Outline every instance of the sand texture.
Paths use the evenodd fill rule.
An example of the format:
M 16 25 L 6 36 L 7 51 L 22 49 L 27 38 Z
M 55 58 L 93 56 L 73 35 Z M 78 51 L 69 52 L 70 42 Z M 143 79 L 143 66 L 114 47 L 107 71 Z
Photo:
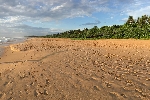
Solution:
M 136 40 L 132 39 L 126 40 L 112 40 L 114 39 L 106 40 L 80 40 L 60 39 L 32 38 L 23 43 L 15 44 L 8 46 L 0 59 L 0 100 L 150 100 L 150 40 Z

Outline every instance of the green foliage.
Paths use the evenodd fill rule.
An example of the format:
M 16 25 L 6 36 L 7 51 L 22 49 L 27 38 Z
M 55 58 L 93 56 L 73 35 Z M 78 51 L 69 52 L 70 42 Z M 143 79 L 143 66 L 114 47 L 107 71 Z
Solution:
M 72 30 L 56 34 L 48 35 L 47 35 L 43 37 L 52 38 L 65 38 L 82 39 L 111 39 L 109 38 L 116 39 L 127 39 L 131 38 L 140 39 L 149 39 L 150 37 L 150 16 L 145 15 L 143 16 L 138 18 L 137 20 L 133 19 L 133 16 L 129 16 L 128 20 L 127 21 L 124 25 L 118 25 L 108 26 L 104 26 L 100 28 L 99 28 L 96 26 L 92 27 L 94 28 L 88 29 L 86 28 L 82 30 L 78 29 L 79 30 Z

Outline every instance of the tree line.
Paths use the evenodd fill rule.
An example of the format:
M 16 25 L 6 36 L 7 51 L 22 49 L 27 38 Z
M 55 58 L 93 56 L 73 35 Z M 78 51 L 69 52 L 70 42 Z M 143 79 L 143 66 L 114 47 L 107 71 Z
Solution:
M 96 26 L 95 26 L 92 28 L 91 29 L 85 28 L 83 30 L 77 29 L 79 30 L 71 30 L 56 34 L 53 34 L 44 36 L 42 37 L 51 38 L 70 38 L 87 39 L 93 38 L 98 39 L 127 39 L 131 38 L 140 39 L 149 39 L 150 37 L 150 16 L 146 15 L 144 15 L 140 17 L 139 16 L 136 20 L 132 17 L 134 16 L 129 16 L 128 20 L 122 25 L 103 26 L 99 28 Z

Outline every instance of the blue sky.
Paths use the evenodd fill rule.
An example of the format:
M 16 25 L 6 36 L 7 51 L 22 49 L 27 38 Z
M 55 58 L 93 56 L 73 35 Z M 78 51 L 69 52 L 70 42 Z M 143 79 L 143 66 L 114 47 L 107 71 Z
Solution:
M 150 16 L 150 1 L 148 0 L 0 0 L 0 36 L 10 36 L 17 37 L 29 35 L 44 35 L 61 32 L 69 30 L 91 28 L 96 25 L 96 26 L 100 27 L 106 25 L 123 24 L 127 19 L 129 15 L 132 15 L 135 19 L 145 14 Z

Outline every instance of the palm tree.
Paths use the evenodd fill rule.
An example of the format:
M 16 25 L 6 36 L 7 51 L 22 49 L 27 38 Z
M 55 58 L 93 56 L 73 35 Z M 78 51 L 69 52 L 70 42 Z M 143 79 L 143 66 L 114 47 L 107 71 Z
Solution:
M 144 17 L 143 15 L 141 19 L 142 21 L 142 25 L 143 25 L 147 24 L 148 16 L 144 15 Z
M 150 15 L 148 18 L 148 24 L 150 24 Z
M 133 16 L 129 16 L 128 20 L 127 20 L 126 24 L 131 24 L 135 23 L 135 19 L 134 21 Z

